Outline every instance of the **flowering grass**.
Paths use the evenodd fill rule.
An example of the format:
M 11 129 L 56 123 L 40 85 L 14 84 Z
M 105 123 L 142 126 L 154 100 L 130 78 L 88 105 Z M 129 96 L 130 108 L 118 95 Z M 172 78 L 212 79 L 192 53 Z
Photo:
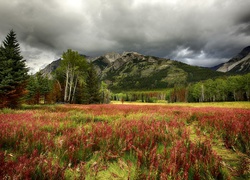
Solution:
M 138 105 L 116 105 L 68 105 L 27 107 L 23 110 L 14 111 L 6 110 L 0 113 L 0 179 L 229 179 L 233 176 L 247 179 L 249 177 L 248 160 L 242 161 L 244 168 L 239 167 L 237 173 L 233 174 L 223 160 L 223 156 L 213 150 L 215 140 L 220 138 L 227 150 L 240 152 L 249 157 L 250 109 L 209 107 L 203 108 L 180 106 L 173 106 L 151 105 L 144 106 Z M 192 134 L 191 127 L 195 129 L 195 140 Z M 201 136 L 206 137 L 201 140 Z

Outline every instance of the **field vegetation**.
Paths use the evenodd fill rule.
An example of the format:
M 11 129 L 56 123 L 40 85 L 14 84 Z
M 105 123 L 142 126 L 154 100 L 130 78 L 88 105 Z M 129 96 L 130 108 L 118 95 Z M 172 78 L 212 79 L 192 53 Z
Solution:
M 166 105 L 149 105 L 121 104 L 97 105 L 47 105 L 23 106 L 20 110 L 2 109 L 0 113 L 0 179 L 250 179 L 250 111 L 249 106 L 245 106 L 240 103 L 226 104 L 204 106 L 198 107 L 194 104 Z

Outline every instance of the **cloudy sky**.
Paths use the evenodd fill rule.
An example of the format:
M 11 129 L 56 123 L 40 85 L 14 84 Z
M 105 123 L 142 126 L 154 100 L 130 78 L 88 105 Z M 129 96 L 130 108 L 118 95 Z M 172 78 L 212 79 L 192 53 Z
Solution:
M 0 0 L 0 39 L 1 43 L 11 29 L 16 32 L 18 40 L 21 46 L 22 54 L 24 56 L 31 71 L 35 72 L 49 63 L 59 58 L 63 52 L 70 48 L 84 54 L 91 56 L 97 56 L 109 52 L 114 52 L 135 51 L 143 54 L 169 58 L 182 61 L 189 64 L 203 66 L 212 66 L 228 60 L 235 55 L 243 48 L 250 45 L 250 0 L 137 0 L 12 0 L 8 1 L 4 0 Z

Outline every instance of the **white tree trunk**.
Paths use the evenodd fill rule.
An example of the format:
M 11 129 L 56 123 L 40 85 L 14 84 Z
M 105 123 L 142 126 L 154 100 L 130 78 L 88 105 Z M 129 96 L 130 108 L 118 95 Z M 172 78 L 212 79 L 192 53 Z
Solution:
M 70 102 L 71 103 L 73 99 L 72 96 L 73 98 L 73 89 L 75 85 L 74 81 L 75 77 L 75 73 L 73 69 L 72 70 L 71 74 L 70 72 L 69 89 L 68 98 L 68 102 Z
M 68 89 L 69 77 L 69 64 L 66 70 L 66 80 L 65 87 L 64 98 L 64 102 L 67 102 Z
M 76 76 L 75 84 L 74 87 L 72 96 L 72 100 L 73 102 L 75 98 L 75 94 L 78 81 L 78 77 Z
M 201 88 L 201 101 L 203 102 L 205 98 L 204 93 L 204 85 L 202 83 Z

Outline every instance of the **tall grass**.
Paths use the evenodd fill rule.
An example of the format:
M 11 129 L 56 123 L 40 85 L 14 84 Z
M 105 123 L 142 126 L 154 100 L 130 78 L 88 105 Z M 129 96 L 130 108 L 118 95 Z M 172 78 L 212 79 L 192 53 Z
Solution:
M 146 106 L 124 105 L 90 105 L 86 106 L 72 105 L 64 105 L 51 108 L 42 107 L 37 109 L 22 111 L 18 113 L 0 113 L 0 165 L 0 178 L 29 179 L 68 179 L 89 179 L 94 178 L 119 179 L 226 179 L 231 178 L 224 172 L 221 158 L 212 150 L 211 141 L 191 141 L 188 125 L 196 121 L 201 130 L 206 129 L 212 133 L 216 133 L 223 138 L 227 147 L 235 147 L 247 153 L 249 152 L 249 130 L 248 123 L 249 111 L 240 109 L 212 108 L 177 107 L 171 106 Z

